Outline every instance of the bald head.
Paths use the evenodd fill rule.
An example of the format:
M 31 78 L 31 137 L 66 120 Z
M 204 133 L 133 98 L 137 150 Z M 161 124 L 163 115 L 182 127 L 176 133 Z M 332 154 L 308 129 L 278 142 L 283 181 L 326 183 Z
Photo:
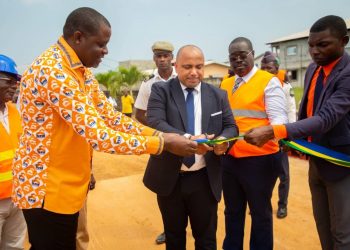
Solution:
M 198 47 L 194 45 L 188 45 L 181 47 L 178 51 L 176 58 L 175 68 L 179 79 L 181 83 L 187 87 L 192 88 L 196 87 L 201 81 L 203 77 L 204 73 L 204 56 L 202 50 Z
M 177 59 L 183 55 L 181 54 L 187 54 L 189 53 L 201 55 L 203 58 L 204 61 L 204 56 L 202 50 L 198 47 L 194 45 L 186 45 L 182 47 L 178 50 L 176 57 L 176 59 Z

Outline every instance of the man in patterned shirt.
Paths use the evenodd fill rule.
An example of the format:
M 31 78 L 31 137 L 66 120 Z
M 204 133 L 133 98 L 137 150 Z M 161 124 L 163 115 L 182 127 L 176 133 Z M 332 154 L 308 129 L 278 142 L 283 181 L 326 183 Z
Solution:
M 75 10 L 68 16 L 63 31 L 63 35 L 57 42 L 37 58 L 23 75 L 20 88 L 20 103 L 23 120 L 23 133 L 20 139 L 20 146 L 16 153 L 13 166 L 14 182 L 12 198 L 15 204 L 22 209 L 28 226 L 29 240 L 33 249 L 58 249 L 71 250 L 75 249 L 75 238 L 77 227 L 78 212 L 83 205 L 87 193 L 91 170 L 90 165 L 92 149 L 103 152 L 123 154 L 159 154 L 164 150 L 180 155 L 190 155 L 196 152 L 197 143 L 175 134 L 164 134 L 138 123 L 114 110 L 99 87 L 89 67 L 97 67 L 104 55 L 108 53 L 107 44 L 111 35 L 111 28 L 108 20 L 94 9 L 84 7 Z

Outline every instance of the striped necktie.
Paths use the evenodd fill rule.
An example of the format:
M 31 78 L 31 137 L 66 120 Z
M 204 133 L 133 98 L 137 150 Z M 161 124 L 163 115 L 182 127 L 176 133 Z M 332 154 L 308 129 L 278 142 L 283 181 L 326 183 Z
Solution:
M 240 84 L 240 83 L 244 81 L 242 77 L 238 77 L 235 81 L 235 83 L 232 89 L 232 94 L 234 94 L 238 88 Z

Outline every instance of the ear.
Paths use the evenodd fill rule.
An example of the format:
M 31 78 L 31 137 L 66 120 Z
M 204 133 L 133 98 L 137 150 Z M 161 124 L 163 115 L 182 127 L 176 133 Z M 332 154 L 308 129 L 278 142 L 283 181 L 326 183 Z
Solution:
M 349 36 L 347 35 L 345 36 L 344 36 L 342 40 L 344 47 L 348 44 L 349 40 Z
M 73 40 L 74 44 L 75 44 L 79 45 L 82 41 L 83 37 L 83 33 L 80 31 L 75 31 L 73 34 Z

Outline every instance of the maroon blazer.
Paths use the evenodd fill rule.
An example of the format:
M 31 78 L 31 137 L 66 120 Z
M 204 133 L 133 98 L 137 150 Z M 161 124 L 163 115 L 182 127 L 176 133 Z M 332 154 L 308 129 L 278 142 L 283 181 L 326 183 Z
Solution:
M 307 96 L 313 75 L 318 67 L 315 63 L 310 64 L 306 72 L 304 84 L 304 93 L 299 110 L 299 121 L 292 123 L 286 125 L 288 134 L 288 139 L 292 140 L 309 136 L 313 136 L 313 141 L 318 144 L 343 153 L 350 155 L 350 56 L 346 52 L 335 66 L 327 79 L 326 84 L 322 92 L 313 116 L 308 118 L 306 117 Z M 316 157 L 312 159 L 316 162 L 320 175 L 325 179 L 331 181 L 336 181 L 350 174 L 350 169 L 345 167 L 336 166 L 329 162 Z

